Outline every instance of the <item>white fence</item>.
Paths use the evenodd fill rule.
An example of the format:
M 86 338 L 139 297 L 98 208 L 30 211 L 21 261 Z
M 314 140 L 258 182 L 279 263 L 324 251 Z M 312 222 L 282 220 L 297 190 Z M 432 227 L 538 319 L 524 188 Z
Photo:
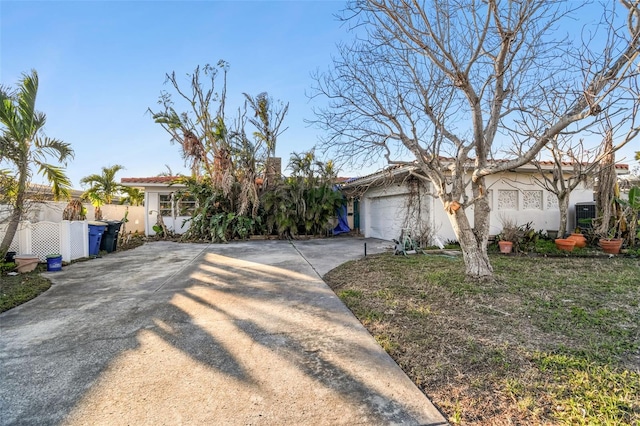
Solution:
M 65 221 L 58 223 L 46 221 L 34 223 L 27 221 L 21 222 L 8 251 L 14 251 L 19 254 L 28 254 L 37 255 L 41 261 L 45 261 L 48 254 L 61 254 L 63 261 L 68 261 L 89 256 L 88 221 Z M 7 225 L 3 223 L 0 227 L 0 240 L 5 236 Z
M 125 233 L 136 232 L 144 234 L 145 230 L 145 210 L 144 206 L 137 206 L 115 205 L 110 204 L 100 207 L 103 214 L 103 220 L 121 221 L 128 210 L 126 229 Z M 44 201 L 46 202 L 30 202 L 27 208 L 27 213 L 23 218 L 33 223 L 45 221 L 59 223 L 63 218 L 63 212 L 68 203 L 64 202 Z M 7 206 L 0 205 L 0 223 L 3 223 L 8 217 L 10 210 Z M 94 219 L 94 207 L 90 204 L 83 204 L 87 212 L 86 219 L 90 221 Z

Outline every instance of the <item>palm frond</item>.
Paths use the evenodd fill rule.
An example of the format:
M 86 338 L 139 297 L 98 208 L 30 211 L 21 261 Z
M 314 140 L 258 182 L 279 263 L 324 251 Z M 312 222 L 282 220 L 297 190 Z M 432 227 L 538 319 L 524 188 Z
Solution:
M 95 207 L 99 207 L 105 204 L 104 201 L 104 197 L 97 191 L 93 191 L 90 189 L 86 191 L 81 195 L 82 199 L 89 202 Z
M 36 123 L 36 114 L 35 105 L 37 94 L 39 79 L 36 71 L 32 70 L 30 74 L 24 73 L 20 85 L 16 98 L 17 98 L 18 112 L 25 126 L 25 130 L 33 135 L 35 132 L 33 131 Z
M 3 130 L 3 135 L 9 139 L 19 140 L 20 130 L 19 121 L 14 102 L 14 100 L 9 93 L 2 90 L 0 90 L 0 122 L 7 128 Z
M 70 198 L 70 194 L 71 182 L 65 173 L 63 168 L 46 163 L 38 163 L 39 169 L 39 173 L 47 179 L 52 186 L 53 195 L 55 200 L 66 198 Z
M 66 160 L 74 157 L 74 152 L 70 144 L 64 142 L 57 139 L 46 137 L 39 137 L 34 139 L 34 145 L 37 149 L 34 153 L 39 157 L 43 157 L 49 155 L 56 158 L 61 163 L 66 163 Z
M 92 185 L 89 189 L 85 191 L 85 194 L 90 193 L 92 197 L 101 199 L 102 204 L 109 204 L 116 195 L 123 191 L 123 187 L 114 179 L 117 172 L 124 169 L 124 167 L 117 164 L 109 167 L 102 167 L 102 174 L 94 174 L 83 177 L 80 181 L 81 185 Z

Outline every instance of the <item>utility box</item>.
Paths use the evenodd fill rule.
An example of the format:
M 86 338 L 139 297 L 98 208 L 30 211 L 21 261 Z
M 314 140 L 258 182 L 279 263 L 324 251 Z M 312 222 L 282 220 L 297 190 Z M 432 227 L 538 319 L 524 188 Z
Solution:
M 591 229 L 593 226 L 592 222 L 596 217 L 596 202 L 582 202 L 575 204 L 576 226 L 583 229 Z

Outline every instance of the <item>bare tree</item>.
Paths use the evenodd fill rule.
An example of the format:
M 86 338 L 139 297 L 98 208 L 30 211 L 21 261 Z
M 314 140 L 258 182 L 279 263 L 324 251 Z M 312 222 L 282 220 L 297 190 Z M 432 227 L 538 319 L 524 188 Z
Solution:
M 315 95 L 329 98 L 329 107 L 317 111 L 315 122 L 329 134 L 321 146 L 339 157 L 354 162 L 384 158 L 391 164 L 413 163 L 419 168 L 418 176 L 432 184 L 445 209 L 462 248 L 467 276 L 474 279 L 491 278 L 493 273 L 487 254 L 490 210 L 485 177 L 514 169 L 534 160 L 540 150 L 562 132 L 575 127 L 585 128 L 598 122 L 602 111 L 609 111 L 621 120 L 639 100 L 625 96 L 638 77 L 640 19 L 639 0 L 622 0 L 620 5 L 603 5 L 603 22 L 594 29 L 607 37 L 588 35 L 579 47 L 569 36 L 561 36 L 558 29 L 565 21 L 576 18 L 575 4 L 534 0 L 511 1 L 435 0 L 359 0 L 351 2 L 341 17 L 361 34 L 352 45 L 341 45 L 330 70 L 316 76 Z M 499 151 L 515 151 L 519 154 L 504 161 L 492 161 Z M 460 209 L 450 208 L 453 202 L 463 205 Z M 467 213 L 473 205 L 472 223 Z
M 590 150 L 585 147 L 582 139 L 573 147 L 559 142 L 557 137 L 547 147 L 550 154 L 553 168 L 550 172 L 545 166 L 545 161 L 535 161 L 534 163 L 539 172 L 539 177 L 534 176 L 534 181 L 541 187 L 545 189 L 557 198 L 559 213 L 559 225 L 557 229 L 559 238 L 563 238 L 567 230 L 570 195 L 581 184 L 589 187 L 593 185 L 595 169 L 598 163 L 589 161 L 593 156 Z
M 226 89 L 226 82 L 229 65 L 225 60 L 219 60 L 215 68 L 208 64 L 201 68 L 198 66 L 190 76 L 190 90 L 182 89 L 175 73 L 167 74 L 165 83 L 169 83 L 177 94 L 177 98 L 187 105 L 191 109 L 178 113 L 174 107 L 175 102 L 172 93 L 165 91 L 161 93 L 158 103 L 161 107 L 161 111 L 155 112 L 149 109 L 155 122 L 161 125 L 171 135 L 171 143 L 178 143 L 181 147 L 183 157 L 192 169 L 192 175 L 197 178 L 201 177 L 203 172 L 217 185 L 221 184 L 222 176 L 230 164 L 228 136 L 225 120 Z M 220 71 L 222 72 L 222 86 L 218 89 L 216 80 Z M 203 77 L 209 81 L 203 82 Z
M 586 147 L 583 138 L 575 142 L 572 134 L 566 134 L 557 135 L 546 147 L 541 153 L 550 152 L 553 167 L 551 171 L 544 167 L 546 163 L 542 161 L 533 161 L 539 172 L 539 177 L 533 177 L 537 184 L 557 197 L 559 210 L 559 224 L 558 231 L 559 235 L 565 235 L 567 228 L 570 194 L 581 184 L 589 187 L 593 186 L 596 174 L 600 173 L 603 167 L 610 167 L 615 179 L 614 164 L 606 165 L 604 161 L 636 137 L 640 131 L 640 127 L 636 126 L 633 122 L 637 117 L 637 110 L 640 104 L 636 104 L 634 108 L 636 112 L 631 118 L 632 123 L 621 123 L 614 125 L 610 120 L 606 120 L 606 126 L 603 131 L 604 136 L 602 144 L 599 149 L 590 149 Z M 615 130 L 623 124 L 628 130 L 627 134 L 621 136 L 618 143 L 614 146 L 612 135 L 619 133 Z
M 277 138 L 286 129 L 280 130 L 288 110 L 288 104 L 272 100 L 265 91 L 254 97 L 245 94 L 245 105 L 237 109 L 237 116 L 229 120 L 226 115 L 228 62 L 219 60 L 216 67 L 209 65 L 198 67 L 189 76 L 189 87 L 181 87 L 174 71 L 166 76 L 166 82 L 172 86 L 172 92 L 162 91 L 158 103 L 161 107 L 159 111 L 149 110 L 155 122 L 161 125 L 171 137 L 171 142 L 181 145 L 182 156 L 192 169 L 192 180 L 184 180 L 198 185 L 213 186 L 216 198 L 221 193 L 226 203 L 210 202 L 212 206 L 224 205 L 231 212 L 242 216 L 249 213 L 254 219 L 259 213 L 258 175 L 270 156 L 274 156 Z M 250 138 L 247 134 L 247 123 L 256 127 Z M 181 112 L 175 110 L 183 105 L 187 109 Z M 248 118 L 248 111 L 253 112 L 253 118 Z
M 244 94 L 246 101 L 248 105 L 254 113 L 254 117 L 248 120 L 256 129 L 253 135 L 257 145 L 265 144 L 266 154 L 263 188 L 267 188 L 272 182 L 268 182 L 274 178 L 276 170 L 274 170 L 274 161 L 277 139 L 287 128 L 281 129 L 281 126 L 288 111 L 289 105 L 278 101 L 274 101 L 265 91 L 253 97 L 248 94 Z

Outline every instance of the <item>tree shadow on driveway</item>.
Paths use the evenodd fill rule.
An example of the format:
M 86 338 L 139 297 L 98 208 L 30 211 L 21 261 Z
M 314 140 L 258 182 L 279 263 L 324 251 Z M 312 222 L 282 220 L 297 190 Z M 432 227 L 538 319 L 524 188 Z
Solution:
M 11 336 L 24 332 L 31 322 L 23 317 L 33 313 L 33 326 L 51 328 L 50 338 L 24 338 L 13 348 L 10 339 L 0 338 L 3 375 L 8 371 L 10 379 L 1 385 L 2 406 L 8 413 L 2 423 L 75 424 L 221 424 L 442 424 L 443 418 L 375 342 L 342 303 L 288 244 L 269 245 L 274 252 L 272 259 L 265 254 L 265 245 L 226 246 L 196 247 L 177 245 L 184 262 L 169 263 L 165 257 L 156 257 L 146 267 L 165 270 L 160 279 L 146 268 L 138 272 L 145 278 L 134 287 L 123 289 L 116 276 L 111 283 L 118 291 L 99 304 L 78 300 L 69 309 L 81 310 L 81 325 L 51 314 L 52 303 L 37 304 L 8 321 Z M 22 361 L 27 361 L 38 379 L 29 381 L 29 375 L 20 371 Z M 23 386 L 29 390 L 18 397 L 9 396 Z M 69 281 L 82 286 L 76 278 L 87 271 L 79 271 Z M 38 321 L 37 316 L 43 314 L 47 321 Z M 30 337 L 47 335 L 43 331 Z M 112 269 L 114 260 L 107 263 Z

